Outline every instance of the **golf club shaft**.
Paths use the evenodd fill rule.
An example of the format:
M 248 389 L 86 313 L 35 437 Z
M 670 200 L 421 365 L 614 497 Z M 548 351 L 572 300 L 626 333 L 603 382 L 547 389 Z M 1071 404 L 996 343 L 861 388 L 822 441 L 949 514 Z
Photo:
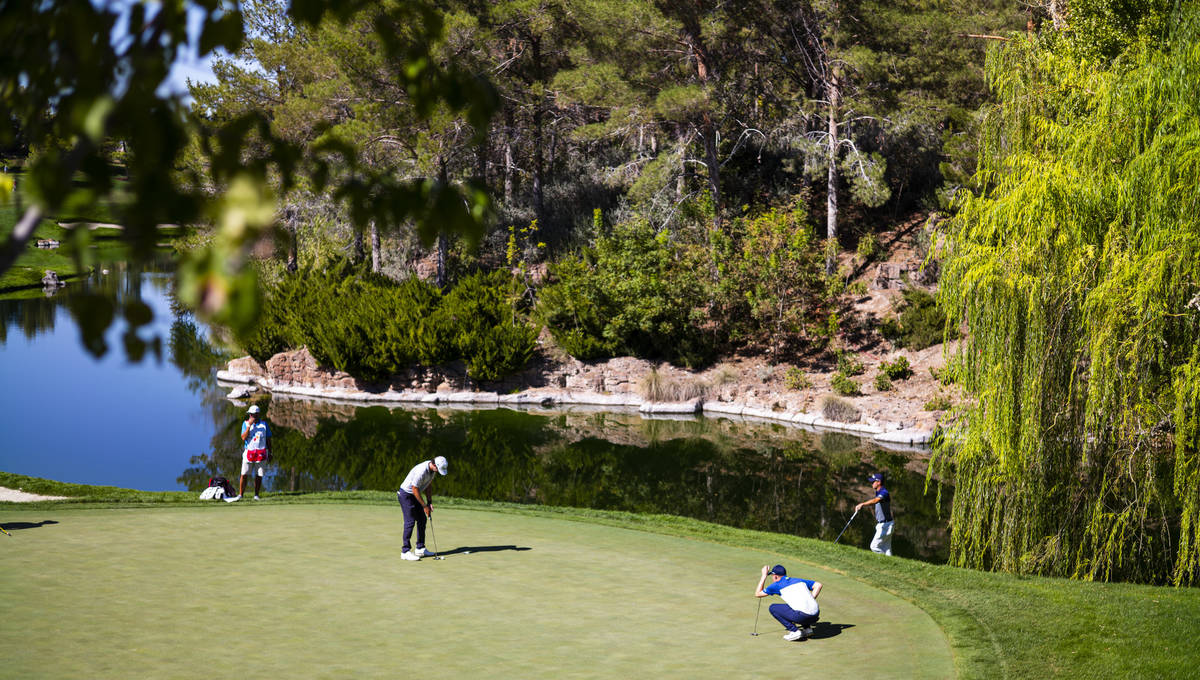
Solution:
M 438 550 L 436 539 L 436 531 L 435 533 L 432 517 L 433 516 L 429 515 L 429 520 L 430 532 L 431 536 L 434 546 L 434 552 L 435 556 L 440 558 L 440 554 Z
M 762 599 L 764 598 L 758 597 L 758 605 L 756 610 L 756 614 L 754 627 L 754 631 L 751 635 L 757 636 L 757 626 L 761 609 Z
M 844 534 L 845 530 L 849 527 L 854 518 L 856 517 L 858 510 L 855 510 L 850 519 L 845 526 L 838 536 L 835 540 L 836 545 L 840 539 L 840 537 Z

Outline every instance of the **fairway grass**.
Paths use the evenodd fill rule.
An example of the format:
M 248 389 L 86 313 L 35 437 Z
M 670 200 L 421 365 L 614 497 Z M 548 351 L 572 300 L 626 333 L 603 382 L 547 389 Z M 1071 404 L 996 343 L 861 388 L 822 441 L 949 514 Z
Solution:
M 1192 678 L 1200 664 L 1200 589 L 1095 583 L 981 572 L 875 555 L 859 547 L 716 525 L 679 517 L 439 499 L 437 538 L 447 560 L 399 561 L 401 514 L 391 493 L 369 491 L 273 494 L 260 503 L 202 503 L 189 492 L 149 492 L 65 484 L 0 472 L 0 486 L 75 497 L 67 501 L 0 505 L 0 522 L 14 537 L 0 536 L 0 594 L 6 606 L 0 625 L 0 677 L 191 677 L 210 672 L 306 677 L 374 677 L 416 672 L 424 677 L 481 677 L 832 678 L 884 675 L 900 678 Z M 786 644 L 764 601 L 754 638 L 755 586 L 761 565 L 778 563 L 826 584 L 817 639 Z

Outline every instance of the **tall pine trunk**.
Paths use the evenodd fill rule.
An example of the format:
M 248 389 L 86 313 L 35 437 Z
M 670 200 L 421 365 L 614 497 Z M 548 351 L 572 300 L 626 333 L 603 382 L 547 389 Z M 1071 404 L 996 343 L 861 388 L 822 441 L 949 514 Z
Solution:
M 833 245 L 827 249 L 825 267 L 827 275 L 834 274 L 836 266 L 836 247 L 838 235 L 838 201 L 837 190 L 839 175 L 838 176 L 837 160 L 839 144 L 838 129 L 838 111 L 840 104 L 840 85 L 834 72 L 828 83 L 828 138 L 827 159 L 828 163 L 827 174 L 827 238 Z

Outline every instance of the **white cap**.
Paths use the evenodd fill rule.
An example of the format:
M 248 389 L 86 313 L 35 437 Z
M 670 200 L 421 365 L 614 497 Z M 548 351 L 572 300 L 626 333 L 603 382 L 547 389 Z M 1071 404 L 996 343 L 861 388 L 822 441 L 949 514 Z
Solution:
M 436 456 L 433 461 L 440 475 L 445 476 L 448 472 L 448 463 L 445 457 L 441 456 Z
M 258 405 L 251 405 L 248 411 L 249 414 L 257 414 L 261 411 Z

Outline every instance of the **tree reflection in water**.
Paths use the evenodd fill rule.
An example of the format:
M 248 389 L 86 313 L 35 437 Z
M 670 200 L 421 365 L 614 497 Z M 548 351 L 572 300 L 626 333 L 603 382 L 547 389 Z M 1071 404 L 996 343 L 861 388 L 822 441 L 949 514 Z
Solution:
M 886 471 L 897 518 L 896 554 L 944 562 L 950 490 L 933 488 L 925 494 L 924 455 L 919 452 L 893 452 L 865 445 L 862 439 L 839 433 L 814 434 L 780 426 L 713 420 L 644 420 L 634 413 L 531 413 L 505 409 L 471 410 L 359 407 L 276 397 L 266 410 L 274 435 L 275 458 L 265 485 L 273 492 L 335 489 L 395 490 L 414 463 L 442 454 L 452 460 L 452 474 L 437 480 L 434 493 L 465 498 L 687 516 L 721 524 L 832 540 L 849 518 L 854 504 L 871 496 L 865 477 L 878 468 Z M 214 408 L 214 416 L 227 418 L 214 436 L 212 454 L 196 457 L 178 481 L 198 492 L 215 473 L 235 479 L 240 467 L 239 427 L 242 410 Z M 853 545 L 867 545 L 874 528 L 870 517 L 860 517 L 841 540 Z

